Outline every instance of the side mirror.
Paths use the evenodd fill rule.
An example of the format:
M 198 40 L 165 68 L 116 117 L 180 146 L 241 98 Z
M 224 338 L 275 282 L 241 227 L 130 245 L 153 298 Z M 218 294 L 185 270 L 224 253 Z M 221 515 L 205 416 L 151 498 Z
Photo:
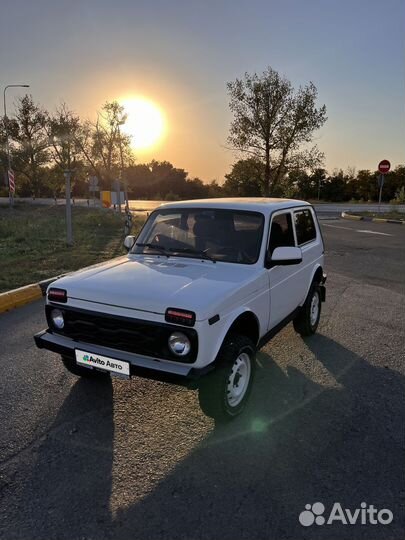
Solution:
M 291 265 L 300 264 L 302 261 L 302 253 L 301 248 L 284 246 L 282 247 L 275 248 L 271 256 L 268 253 L 267 264 L 268 268 L 275 266 L 282 265 Z
M 132 248 L 135 242 L 135 236 L 131 235 L 129 235 L 125 237 L 124 242 L 124 246 L 128 252 L 131 248 Z

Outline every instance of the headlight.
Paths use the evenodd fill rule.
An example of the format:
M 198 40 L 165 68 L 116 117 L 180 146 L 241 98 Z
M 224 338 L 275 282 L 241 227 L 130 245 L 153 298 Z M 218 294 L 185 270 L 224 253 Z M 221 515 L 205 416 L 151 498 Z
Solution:
M 180 332 L 175 332 L 170 335 L 168 342 L 169 347 L 172 353 L 178 356 L 186 356 L 190 352 L 191 346 L 189 338 L 184 334 Z
M 64 319 L 62 311 L 58 309 L 53 309 L 51 312 L 51 318 L 53 323 L 56 328 L 61 329 L 64 327 Z

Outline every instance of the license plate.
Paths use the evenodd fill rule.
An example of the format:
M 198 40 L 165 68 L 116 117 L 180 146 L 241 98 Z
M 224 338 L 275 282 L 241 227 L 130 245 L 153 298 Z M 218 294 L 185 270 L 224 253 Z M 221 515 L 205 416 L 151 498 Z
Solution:
M 112 359 L 112 358 L 76 349 L 75 351 L 76 359 L 77 364 L 84 366 L 96 368 L 104 371 L 108 371 L 116 375 L 120 375 L 126 378 L 130 376 L 130 364 L 124 361 Z

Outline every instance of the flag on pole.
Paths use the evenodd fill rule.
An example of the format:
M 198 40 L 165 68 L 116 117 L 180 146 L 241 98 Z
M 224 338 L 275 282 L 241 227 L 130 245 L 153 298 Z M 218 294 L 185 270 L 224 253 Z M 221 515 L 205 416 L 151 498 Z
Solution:
M 10 168 L 8 171 L 9 192 L 10 191 L 11 193 L 15 193 L 15 181 L 14 170 L 13 172 Z

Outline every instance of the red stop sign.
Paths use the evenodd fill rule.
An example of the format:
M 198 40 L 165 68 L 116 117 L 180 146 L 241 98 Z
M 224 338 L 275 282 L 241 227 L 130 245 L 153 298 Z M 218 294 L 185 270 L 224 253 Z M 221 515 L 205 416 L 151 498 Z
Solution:
M 391 164 L 390 163 L 388 160 L 383 160 L 379 163 L 378 168 L 379 172 L 383 174 L 388 173 L 390 169 Z

